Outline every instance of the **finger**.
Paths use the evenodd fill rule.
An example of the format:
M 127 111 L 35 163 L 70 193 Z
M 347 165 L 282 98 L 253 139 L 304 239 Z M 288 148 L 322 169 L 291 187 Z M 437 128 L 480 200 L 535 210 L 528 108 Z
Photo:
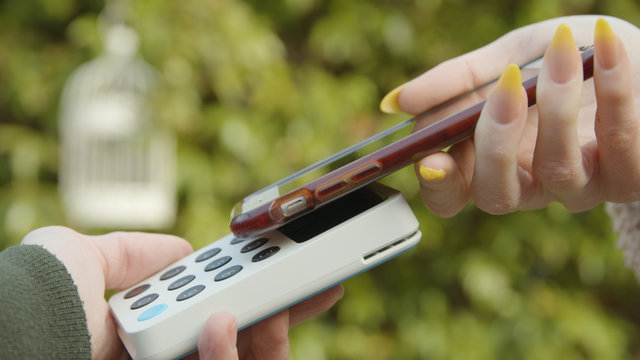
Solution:
M 474 151 L 473 146 L 473 141 L 468 140 L 454 146 L 447 152 L 438 152 L 416 162 L 415 168 L 420 184 L 422 200 L 427 207 L 438 216 L 451 217 L 459 213 L 470 200 L 469 183 L 472 175 Z
M 538 181 L 569 209 L 576 210 L 582 207 L 585 200 L 580 191 L 585 187 L 591 177 L 591 171 L 585 167 L 578 135 L 577 123 L 581 100 L 582 76 L 581 59 L 569 27 L 562 23 L 558 28 L 545 55 L 537 86 L 538 121 L 538 136 L 534 152 L 533 170 Z
M 536 53 L 530 48 L 523 46 L 528 42 L 517 39 L 523 35 L 515 31 L 506 35 L 486 46 L 459 57 L 444 62 L 405 84 L 398 96 L 399 107 L 404 111 L 411 114 L 418 114 L 430 108 L 494 80 L 509 63 L 524 63 L 534 58 Z M 540 47 L 537 54 L 542 52 L 544 48 Z M 477 98 L 472 100 L 476 102 L 482 99 Z
M 102 256 L 101 264 L 105 275 L 105 284 L 108 289 L 124 289 L 149 276 L 190 253 L 192 249 L 189 243 L 183 239 L 170 235 L 133 232 L 114 232 L 108 234 L 90 237 L 98 248 Z
M 202 360 L 233 360 L 238 359 L 238 352 L 236 344 L 237 338 L 237 326 L 234 318 L 231 314 L 224 312 L 212 314 L 206 322 L 202 331 L 199 336 L 198 343 L 199 358 Z
M 344 296 L 344 289 L 342 285 L 337 285 L 323 292 L 313 296 L 291 307 L 289 315 L 289 325 L 294 326 L 318 314 L 326 311 L 334 305 L 339 300 Z
M 289 321 L 289 310 L 283 310 L 241 331 L 238 338 L 238 346 L 240 355 L 243 359 L 250 358 L 254 359 L 277 360 L 289 358 L 289 344 L 288 331 L 290 326 Z
M 480 117 L 474 134 L 476 149 L 476 160 L 472 183 L 472 190 L 473 198 L 479 208 L 491 214 L 503 214 L 518 209 L 521 197 L 521 190 L 518 169 L 518 151 L 527 115 L 527 96 L 522 84 L 520 72 L 517 65 L 509 65 L 503 73 L 489 97 Z
M 640 121 L 633 97 L 632 78 L 629 60 L 623 44 L 613 32 L 606 20 L 600 19 L 596 25 L 594 44 L 595 50 L 594 76 L 597 104 L 596 122 L 595 127 L 599 151 L 600 167 L 606 193 L 607 200 L 619 202 L 624 201 L 634 201 L 640 199 L 637 180 L 640 176 Z M 625 176 L 620 176 L 620 169 L 624 169 Z
M 399 89 L 395 89 L 398 108 L 408 113 L 415 114 L 420 113 L 459 95 L 476 88 L 498 77 L 507 65 L 513 63 L 522 65 L 542 55 L 557 26 L 562 22 L 573 24 L 578 28 L 589 27 L 585 25 L 595 22 L 595 17 L 583 16 L 553 19 L 523 27 L 506 34 L 488 45 L 466 54 L 444 62 L 405 84 Z M 592 42 L 591 34 L 581 32 L 575 35 L 577 42 L 581 44 L 588 44 Z

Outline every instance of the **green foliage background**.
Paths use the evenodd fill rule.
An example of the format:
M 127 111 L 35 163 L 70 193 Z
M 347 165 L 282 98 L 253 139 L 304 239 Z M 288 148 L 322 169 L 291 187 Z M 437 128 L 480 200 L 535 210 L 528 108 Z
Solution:
M 555 16 L 588 13 L 610 14 L 640 25 L 640 7 L 632 0 L 509 1 L 431 0 L 245 0 L 132 1 L 130 22 L 141 36 L 141 54 L 163 75 L 163 88 L 153 102 L 158 123 L 174 131 L 179 140 L 179 212 L 175 226 L 165 231 L 184 236 L 198 249 L 228 232 L 228 214 L 234 202 L 247 194 L 405 118 L 379 114 L 377 104 L 384 93 L 438 63 L 485 44 L 516 27 Z M 640 357 L 640 287 L 625 267 L 603 208 L 572 215 L 555 203 L 543 210 L 491 217 L 471 207 L 452 219 L 439 219 L 423 208 L 411 169 L 392 175 L 386 182 L 403 191 L 419 218 L 424 236 L 416 249 L 380 267 L 345 282 L 346 295 L 332 310 L 291 330 L 292 358 L 301 359 L 630 359 Z M 58 158 L 57 112 L 61 90 L 70 73 L 81 64 L 99 55 L 103 49 L 95 21 L 104 4 L 94 0 L 5 0 L 0 3 L 0 249 L 16 244 L 30 229 L 51 224 L 67 224 L 57 190 Z

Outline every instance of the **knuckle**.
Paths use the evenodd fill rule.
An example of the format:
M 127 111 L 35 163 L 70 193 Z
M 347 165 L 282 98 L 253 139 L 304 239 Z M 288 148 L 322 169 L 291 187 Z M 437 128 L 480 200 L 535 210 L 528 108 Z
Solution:
M 583 185 L 580 180 L 580 171 L 578 167 L 572 164 L 568 164 L 561 162 L 550 162 L 548 163 L 534 163 L 533 170 L 536 176 L 543 185 L 553 190 L 574 190 L 579 188 Z
M 438 201 L 426 196 L 423 196 L 423 202 L 428 209 L 436 215 L 444 218 L 448 218 L 452 217 L 456 215 L 463 209 L 464 205 L 454 201 Z
M 48 239 L 57 238 L 65 236 L 75 236 L 79 234 L 76 231 L 70 228 L 64 226 L 54 225 L 39 228 L 31 231 L 24 236 L 22 242 L 26 244 L 37 243 L 44 241 Z
M 455 216 L 464 208 L 468 199 L 466 192 L 462 191 L 455 195 L 448 196 L 443 194 L 434 193 L 423 188 L 421 196 L 424 204 L 429 210 L 438 216 L 448 218 Z
M 595 206 L 596 204 L 593 203 L 588 201 L 574 202 L 565 201 L 561 201 L 561 202 L 568 211 L 572 213 L 577 213 L 589 210 Z
M 621 116 L 621 118 L 616 120 L 616 124 L 607 123 L 603 125 L 603 121 L 599 115 L 597 118 L 597 130 L 598 142 L 611 147 L 622 148 L 628 147 L 636 142 L 640 134 L 640 126 L 636 118 L 635 114 L 626 116 Z
M 476 63 L 472 61 L 467 57 L 463 57 L 465 58 L 461 58 L 462 62 L 462 66 L 461 67 L 466 74 L 465 79 L 467 79 L 466 89 L 470 90 L 476 88 L 484 82 L 480 77 L 476 68 Z
M 629 102 L 629 100 L 633 98 L 632 92 L 627 84 L 623 85 L 620 84 L 620 81 L 602 81 L 596 84 L 596 94 L 599 103 L 601 103 L 606 106 L 610 106 L 613 108 L 620 106 Z
M 494 198 L 496 199 L 484 199 L 480 201 L 476 200 L 476 206 L 481 210 L 489 214 L 494 215 L 502 215 L 507 214 L 516 210 L 518 205 L 516 202 L 505 199 Z
M 640 200 L 640 179 L 639 175 L 629 177 L 628 181 L 622 182 L 616 179 L 611 180 L 605 183 L 605 198 L 604 200 L 616 203 L 621 203 L 634 202 Z
M 518 196 L 514 196 L 514 192 L 509 190 L 507 186 L 496 187 L 492 190 L 489 190 L 485 187 L 481 188 L 477 186 L 473 188 L 473 199 L 477 207 L 483 211 L 493 215 L 500 215 L 509 213 L 515 211 L 520 206 L 520 200 Z

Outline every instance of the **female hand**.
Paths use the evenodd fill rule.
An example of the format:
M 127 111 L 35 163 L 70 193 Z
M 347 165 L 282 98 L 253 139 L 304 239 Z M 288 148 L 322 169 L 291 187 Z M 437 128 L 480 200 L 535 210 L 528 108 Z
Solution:
M 86 315 L 90 335 L 93 358 L 128 358 L 128 354 L 118 338 L 114 322 L 104 297 L 105 289 L 122 290 L 133 285 L 192 252 L 191 246 L 183 239 L 169 235 L 141 233 L 115 232 L 100 236 L 87 236 L 65 227 L 46 227 L 30 232 L 21 243 L 40 245 L 55 255 L 66 267 L 77 287 Z M 337 286 L 251 326 L 238 334 L 234 317 L 227 313 L 216 313 L 209 318 L 199 338 L 199 354 L 192 354 L 193 358 L 210 359 L 287 359 L 289 350 L 288 331 L 290 327 L 330 308 L 343 294 L 342 286 Z
M 587 210 L 604 201 L 625 202 L 640 200 L 640 124 L 635 102 L 640 90 L 640 29 L 620 19 L 591 16 L 576 16 L 555 19 L 527 26 L 509 33 L 487 46 L 443 63 L 390 93 L 381 104 L 381 108 L 415 114 L 420 113 L 455 96 L 477 87 L 495 78 L 506 68 L 498 84 L 489 94 L 472 139 L 461 142 L 451 147 L 449 151 L 436 153 L 418 161 L 416 166 L 424 203 L 435 213 L 442 216 L 454 216 L 472 199 L 481 210 L 494 214 L 544 207 L 552 201 L 559 201 L 572 211 Z M 528 109 L 517 69 L 506 65 L 512 63 L 521 64 L 540 55 L 544 50 L 545 55 L 538 81 L 536 106 Z M 593 44 L 595 48 L 594 79 L 583 82 L 581 63 L 576 45 Z

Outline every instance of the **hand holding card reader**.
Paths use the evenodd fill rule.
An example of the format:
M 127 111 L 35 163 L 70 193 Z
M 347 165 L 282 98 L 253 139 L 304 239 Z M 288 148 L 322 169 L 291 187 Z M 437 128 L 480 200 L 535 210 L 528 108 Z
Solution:
M 239 328 L 245 327 L 379 264 L 415 246 L 421 238 L 417 220 L 401 194 L 397 191 L 379 184 L 372 184 L 305 215 L 276 230 L 265 233 L 256 238 L 240 239 L 230 234 L 191 254 L 136 285 L 112 296 L 109 303 L 118 327 L 118 332 L 130 355 L 135 359 L 173 359 L 195 351 L 199 333 L 208 317 L 218 311 L 227 311 L 235 316 Z M 282 203 L 282 212 L 295 211 L 299 206 L 298 199 Z

